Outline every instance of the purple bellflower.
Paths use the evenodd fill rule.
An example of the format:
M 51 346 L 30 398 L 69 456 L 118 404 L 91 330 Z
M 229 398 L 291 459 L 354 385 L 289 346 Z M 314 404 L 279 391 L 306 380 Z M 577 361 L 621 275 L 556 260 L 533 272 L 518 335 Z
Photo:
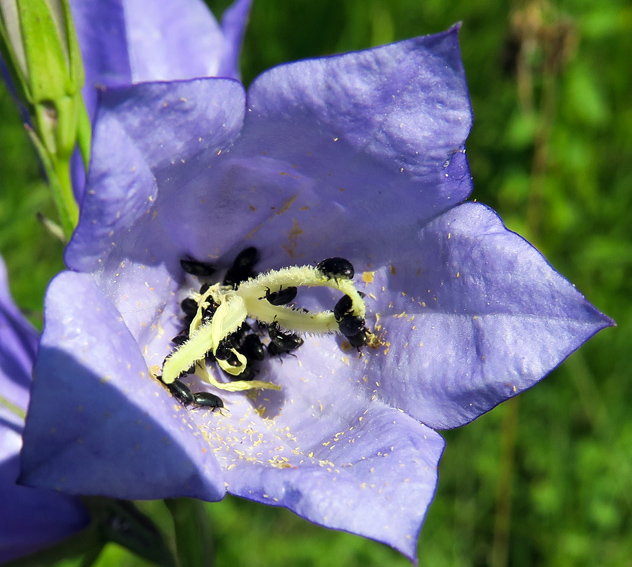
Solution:
M 164 0 L 158 3 L 151 0 L 71 0 L 71 7 L 84 62 L 86 78 L 83 94 L 89 114 L 93 115 L 96 109 L 97 92 L 95 86 L 118 86 L 153 81 L 166 81 L 215 76 L 239 78 L 238 64 L 242 41 L 249 12 L 251 0 L 238 0 L 224 13 L 221 27 L 202 0 Z
M 0 500 L 1 504 L 0 523 L 0 564 L 34 552 L 59 541 L 83 529 L 89 521 L 88 513 L 78 498 L 46 490 L 17 486 L 15 482 L 19 474 L 19 453 L 22 445 L 23 415 L 28 404 L 31 373 L 37 350 L 38 334 L 22 316 L 10 296 L 4 263 L 0 257 L 0 396 L 6 403 L 0 403 Z
M 221 27 L 202 0 L 83 0 L 71 0 L 71 8 L 83 59 L 86 79 L 83 94 L 89 116 L 94 117 L 97 101 L 97 89 L 101 87 L 119 86 L 152 81 L 168 81 L 215 76 L 239 78 L 239 55 L 252 0 L 237 0 L 224 12 Z M 84 173 L 77 154 L 74 161 L 73 182 L 76 197 L 80 202 L 84 186 Z
M 215 78 L 114 88 L 103 91 L 95 128 L 93 156 L 80 222 L 65 255 L 70 270 L 55 277 L 46 295 L 45 322 L 25 436 L 21 478 L 26 484 L 74 493 L 137 499 L 188 496 L 210 501 L 221 499 L 226 491 L 259 502 L 286 507 L 310 521 L 384 542 L 414 560 L 418 533 L 437 484 L 437 466 L 445 443 L 435 429 L 459 427 L 537 382 L 591 336 L 610 323 L 524 239 L 506 229 L 496 214 L 482 204 L 463 202 L 473 189 L 464 147 L 472 116 L 455 26 L 447 32 L 354 53 L 282 65 L 259 76 L 246 93 L 238 81 Z M 191 389 L 219 395 L 225 408 L 217 411 L 182 403 L 155 377 L 182 326 L 182 299 L 193 296 L 200 307 L 200 279 L 182 271 L 182 258 L 214 263 L 221 275 L 248 246 L 259 250 L 255 269 L 277 283 L 254 298 L 268 309 L 273 295 L 286 289 L 283 267 L 300 266 L 313 275 L 315 261 L 342 256 L 355 266 L 354 279 L 322 276 L 331 286 L 354 286 L 364 294 L 362 308 L 354 305 L 371 334 L 360 353 L 338 334 L 303 334 L 304 344 L 290 353 L 269 355 L 258 365 L 257 381 L 275 383 L 281 390 L 225 391 L 200 380 L 200 368 L 219 382 L 232 383 L 214 362 L 196 364 L 196 374 L 182 379 Z M 341 294 L 299 287 L 295 305 L 330 318 Z M 218 307 L 209 325 L 228 325 L 229 299 Z M 251 328 L 267 343 L 268 339 L 251 317 Z M 288 316 L 309 317 L 305 311 L 286 309 Z M 245 296 L 245 283 L 226 295 Z M 220 359 L 215 336 L 212 352 Z

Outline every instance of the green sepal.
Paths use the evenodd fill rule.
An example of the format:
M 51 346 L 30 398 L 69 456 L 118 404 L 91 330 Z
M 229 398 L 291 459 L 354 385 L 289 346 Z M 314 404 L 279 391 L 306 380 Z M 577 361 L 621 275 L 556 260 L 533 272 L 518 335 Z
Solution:
M 60 218 L 60 222 L 67 239 L 70 237 L 78 221 L 79 213 L 78 207 L 73 195 L 70 177 L 69 161 L 64 162 L 52 159 L 43 142 L 36 133 L 30 126 L 26 125 L 26 131 L 35 147 L 46 173 L 56 207 Z
M 56 101 L 57 123 L 54 129 L 56 148 L 56 155 L 58 159 L 69 160 L 75 147 L 77 136 L 77 126 L 81 95 L 75 95 L 73 96 L 64 96 Z
M 18 98 L 26 103 L 32 103 L 32 98 L 28 82 L 26 64 L 22 44 L 18 10 L 17 5 L 9 0 L 5 2 L 0 0 L 0 52 L 11 77 L 12 85 L 15 89 Z M 19 49 L 20 54 L 16 53 Z
M 70 82 L 73 94 L 79 92 L 83 86 L 85 81 L 85 76 L 82 58 L 70 7 L 69 0 L 59 0 L 60 2 L 64 23 L 66 44 L 66 48 L 68 56 Z
M 64 96 L 73 94 L 73 86 L 69 75 L 67 55 L 63 41 L 64 32 L 58 28 L 61 22 L 57 22 L 48 5 L 47 0 L 18 0 L 18 8 L 24 49 L 26 60 L 29 86 L 34 104 L 59 99 Z
M 179 567 L 211 567 L 214 562 L 214 551 L 209 518 L 203 502 L 199 500 L 188 498 L 165 499 L 166 505 L 171 513 L 175 530 Z
M 87 176 L 89 166 L 91 149 L 92 127 L 89 115 L 88 114 L 83 97 L 78 96 L 77 125 L 77 143 L 81 154 L 84 167 Z
M 77 143 L 80 149 L 86 171 L 88 166 L 91 140 L 91 126 L 81 94 L 84 78 L 84 70 L 79 46 L 72 17 L 69 0 L 56 0 L 56 11 L 49 0 L 2 0 L 1 46 L 3 54 L 19 97 L 27 103 L 33 129 L 27 129 L 41 159 L 49 181 L 63 230 L 68 239 L 78 222 L 78 209 L 73 192 L 70 169 L 70 159 Z
M 92 517 L 92 522 L 86 529 L 48 548 L 25 557 L 3 564 L 3 567 L 52 567 L 56 565 L 60 567 L 89 567 L 97 560 L 106 543 L 114 543 L 126 549 L 141 558 L 160 567 L 176 567 L 175 560 L 160 531 L 151 519 L 137 509 L 133 502 L 95 497 L 84 499 Z
M 140 511 L 132 501 L 93 497 L 84 499 L 88 506 L 98 527 L 102 541 L 115 543 L 133 553 L 139 557 L 160 567 L 176 567 L 176 563 L 171 551 L 166 543 L 162 533 L 150 517 Z

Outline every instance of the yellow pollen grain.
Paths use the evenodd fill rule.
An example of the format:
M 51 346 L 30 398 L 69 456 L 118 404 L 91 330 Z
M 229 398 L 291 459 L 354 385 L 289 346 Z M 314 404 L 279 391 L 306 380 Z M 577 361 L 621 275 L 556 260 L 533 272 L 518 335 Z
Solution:
M 276 212 L 276 216 L 280 215 L 288 210 L 292 205 L 298 197 L 298 193 L 288 199 L 282 206 L 278 212 Z
M 375 272 L 370 272 L 368 271 L 363 273 L 361 277 L 361 281 L 366 284 L 373 283 L 375 274 Z

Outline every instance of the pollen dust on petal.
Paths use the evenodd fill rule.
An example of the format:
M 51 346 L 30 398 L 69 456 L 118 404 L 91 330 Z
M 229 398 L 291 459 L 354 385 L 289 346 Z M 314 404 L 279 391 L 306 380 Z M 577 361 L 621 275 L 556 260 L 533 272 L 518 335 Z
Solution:
M 304 232 L 299 226 L 297 219 L 293 219 L 293 225 L 288 235 L 288 240 L 289 244 L 282 244 L 283 248 L 287 251 L 290 257 L 294 258 L 295 254 L 295 250 L 298 243 L 298 237 L 304 233 Z
M 366 271 L 368 272 L 363 272 L 361 279 L 365 284 L 373 283 L 374 279 L 375 272 L 374 272 Z
M 298 193 L 288 199 L 283 205 L 276 213 L 277 217 L 278 216 L 289 210 L 289 209 L 298 197 Z

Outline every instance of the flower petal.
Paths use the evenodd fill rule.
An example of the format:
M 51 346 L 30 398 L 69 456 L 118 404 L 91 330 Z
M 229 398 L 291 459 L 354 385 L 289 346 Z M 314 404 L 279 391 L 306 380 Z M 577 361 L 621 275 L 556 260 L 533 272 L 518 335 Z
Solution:
M 282 392 L 262 392 L 252 401 L 236 395 L 227 398 L 228 417 L 214 418 L 209 433 L 209 441 L 226 473 L 228 491 L 233 494 L 271 505 L 284 506 L 310 521 L 331 528 L 348 531 L 391 545 L 414 561 L 418 533 L 436 488 L 438 463 L 445 443 L 438 434 L 403 413 L 364 396 L 361 376 L 347 379 L 338 362 L 343 355 L 339 350 L 332 354 L 320 344 L 321 339 L 312 338 L 296 352 L 297 358 L 285 357 L 283 364 L 274 359 L 262 373 L 262 379 L 273 378 L 283 385 Z M 307 363 L 318 357 L 318 367 Z M 334 343 L 333 336 L 321 340 Z
M 79 499 L 50 491 L 19 486 L 15 484 L 19 471 L 19 453 L 22 445 L 21 426 L 17 427 L 9 426 L 3 419 L 5 409 L 0 406 L 0 500 L 2 504 L 2 514 L 0 514 L 0 564 L 31 553 L 63 539 L 82 529 L 88 524 L 89 516 Z
M 131 83 L 131 72 L 126 33 L 125 11 L 122 0 L 105 1 L 101 0 L 71 0 L 73 19 L 82 56 L 85 76 L 85 85 L 82 92 L 89 116 L 93 117 L 96 109 L 97 93 L 95 86 L 109 86 L 122 85 Z
M 238 0 L 227 10 L 225 26 L 222 30 L 203 0 L 162 0 L 158 3 L 151 0 L 72 0 L 72 12 L 83 57 L 86 76 L 84 96 L 91 117 L 96 107 L 95 85 L 111 87 L 143 82 L 178 80 L 216 76 L 221 71 L 224 77 L 238 78 L 238 56 L 249 11 L 250 0 Z
M 162 0 L 159 4 L 146 0 L 123 0 L 130 62 L 133 83 L 165 80 L 163 81 L 215 76 L 219 68 L 223 53 L 223 35 L 215 18 L 202 0 Z
M 90 270 L 97 256 L 103 261 L 103 251 L 77 245 L 84 239 L 102 248 L 105 236 L 121 225 L 127 228 L 150 209 L 145 200 L 161 195 L 151 215 L 185 251 L 199 256 L 236 254 L 249 238 L 263 253 L 268 266 L 277 267 L 300 258 L 305 262 L 322 259 L 337 249 L 383 262 L 397 252 L 398 242 L 412 238 L 426 220 L 468 196 L 472 183 L 462 145 L 471 125 L 471 110 L 458 48 L 456 28 L 444 34 L 415 39 L 372 50 L 281 66 L 261 76 L 249 91 L 247 120 L 238 138 L 237 125 L 242 118 L 241 98 L 220 82 L 170 85 L 172 97 L 163 85 L 147 85 L 106 94 L 103 109 L 96 127 L 91 192 L 84 203 L 82 220 L 66 258 L 72 268 Z M 199 148 L 197 144 L 209 131 L 227 134 L 211 148 Z M 136 199 L 133 186 L 144 186 L 149 195 Z M 183 115 L 160 108 L 166 104 L 168 108 L 188 107 Z M 106 239 L 117 244 L 122 235 L 130 243 L 127 232 Z M 166 158 L 156 163 L 154 151 L 160 151 Z M 101 215 L 107 209 L 113 211 L 107 220 Z M 233 117 L 225 132 L 220 126 Z M 205 103 L 219 88 L 212 104 Z M 114 182 L 107 186 L 106 172 Z M 114 198 L 115 206 L 103 203 Z M 93 230 L 101 225 L 101 235 Z
M 239 66 L 239 59 L 246 27 L 250 11 L 252 0 L 237 0 L 223 13 L 221 25 L 224 38 L 224 48 L 218 70 L 215 76 L 240 79 Z
M 251 179 L 237 180 L 236 191 L 272 193 L 290 177 L 298 179 L 291 214 L 261 228 L 275 233 L 288 231 L 287 222 L 294 218 L 301 232 L 293 254 L 298 257 L 327 240 L 329 248 L 363 250 L 373 242 L 398 240 L 398 226 L 422 227 L 424 222 L 467 197 L 471 189 L 471 180 L 462 148 L 471 126 L 471 109 L 458 47 L 457 27 L 445 33 L 409 40 L 365 51 L 283 65 L 268 71 L 255 80 L 248 92 L 248 111 L 243 132 L 231 154 L 232 158 L 259 162 L 261 170 L 257 184 L 250 190 Z
M 22 444 L 23 419 L 0 402 L 0 500 L 2 507 L 0 518 L 0 564 L 31 553 L 73 534 L 86 526 L 89 520 L 87 512 L 79 500 L 62 494 L 15 485 L 19 472 L 19 454 Z M 38 334 L 17 309 L 9 292 L 6 268 L 3 260 L 0 256 L 0 395 L 21 410 L 27 410 L 32 368 L 37 348 Z
M 38 333 L 22 315 L 13 301 L 9 288 L 6 267 L 3 260 L 0 256 L 0 395 L 24 411 L 28 404 L 29 390 L 31 382 L 31 373 L 37 350 Z
M 591 336 L 613 323 L 585 300 L 575 287 L 552 268 L 537 250 L 519 236 L 505 228 L 500 219 L 491 209 L 479 204 L 467 203 L 448 211 L 427 225 L 414 242 L 408 242 L 391 266 L 379 269 L 369 290 L 375 295 L 383 346 L 372 354 L 369 366 L 373 390 L 383 399 L 433 428 L 451 428 L 465 424 L 503 401 L 532 386 L 554 368 Z
M 173 411 L 174 400 L 166 389 L 150 376 L 140 350 L 115 309 L 106 299 L 88 275 L 65 272 L 54 279 L 46 296 L 46 323 L 36 367 L 31 404 L 24 433 L 25 445 L 22 455 L 22 483 L 34 486 L 58 489 L 68 493 L 105 495 L 121 498 L 151 499 L 185 495 L 210 500 L 221 499 L 225 491 L 223 475 L 202 436 L 194 432 L 185 411 L 180 420 L 165 420 L 164 415 Z
M 251 0 L 237 0 L 225 11 L 222 29 L 202 0 L 162 0 L 158 2 L 151 0 L 71 0 L 74 23 L 82 54 L 86 79 L 83 94 L 88 114 L 92 119 L 97 111 L 97 88 L 122 86 L 140 82 L 178 80 L 217 76 L 239 78 L 239 56 L 250 7 Z M 79 153 L 75 152 L 72 165 L 73 185 L 77 199 L 80 203 L 84 193 L 85 175 Z
M 193 193 L 195 182 L 209 166 L 209 156 L 216 154 L 229 145 L 241 126 L 244 112 L 244 94 L 239 82 L 220 79 L 202 79 L 172 83 L 151 83 L 105 92 L 94 135 L 93 157 L 88 189 L 82 208 L 80 223 L 67 250 L 66 261 L 71 268 L 83 271 L 102 269 L 104 260 L 111 257 L 114 265 L 127 258 L 150 263 L 148 257 L 164 256 L 164 243 L 172 238 L 184 240 L 197 238 L 187 216 L 200 206 L 198 199 L 208 197 L 209 188 L 205 179 L 197 182 L 197 194 L 183 194 L 183 187 Z M 155 222 L 159 187 L 161 192 L 159 205 L 164 212 Z M 111 252 L 115 246 L 123 247 Z

